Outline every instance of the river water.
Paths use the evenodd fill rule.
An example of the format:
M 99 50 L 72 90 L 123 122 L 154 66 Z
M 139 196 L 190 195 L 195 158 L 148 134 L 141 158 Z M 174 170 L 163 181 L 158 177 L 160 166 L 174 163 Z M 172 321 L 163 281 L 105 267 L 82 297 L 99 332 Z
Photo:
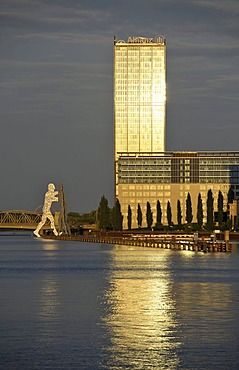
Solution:
M 4 370 L 64 369 L 171 369 L 208 369 L 239 369 L 239 247 L 235 244 L 231 253 L 201 253 L 109 245 L 36 239 L 31 236 L 0 236 L 0 368 Z

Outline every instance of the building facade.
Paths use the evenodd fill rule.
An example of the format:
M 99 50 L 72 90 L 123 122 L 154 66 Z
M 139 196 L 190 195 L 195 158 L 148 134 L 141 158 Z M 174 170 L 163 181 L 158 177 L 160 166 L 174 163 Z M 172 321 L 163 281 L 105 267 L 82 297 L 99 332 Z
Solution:
M 128 205 L 130 205 L 132 212 L 132 228 L 137 227 L 137 212 L 138 204 L 140 204 L 143 216 L 143 222 L 142 226 L 146 226 L 146 203 L 150 203 L 154 220 L 153 225 L 156 221 L 156 212 L 157 200 L 159 200 L 162 208 L 162 223 L 167 226 L 167 203 L 170 202 L 172 213 L 172 222 L 177 225 L 177 202 L 180 201 L 183 216 L 182 223 L 185 223 L 186 211 L 186 200 L 189 192 L 192 202 L 193 222 L 197 222 L 197 217 L 196 219 L 198 196 L 200 192 L 202 198 L 204 214 L 204 222 L 206 222 L 206 211 L 207 193 L 211 188 L 214 199 L 214 211 L 217 211 L 218 190 L 222 192 L 224 200 L 224 210 L 227 211 L 227 198 L 230 187 L 233 189 L 235 199 L 239 199 L 239 152 L 166 152 L 164 153 L 122 153 L 118 160 L 118 196 L 121 206 L 121 210 L 124 216 L 124 228 L 127 228 L 127 219 Z
M 154 39 L 142 37 L 129 37 L 127 41 L 119 40 L 114 39 L 114 116 L 115 180 L 115 196 L 118 197 L 118 186 L 117 161 L 122 152 L 132 153 L 151 152 L 149 153 L 165 152 L 166 136 L 165 132 L 166 128 L 166 42 L 164 37 L 159 36 Z
M 166 152 L 166 42 L 164 37 L 160 36 L 155 38 L 135 37 L 129 37 L 127 41 L 114 39 L 114 149 L 115 171 L 115 198 L 119 199 L 124 219 L 123 227 L 127 228 L 128 205 L 132 211 L 132 228 L 137 227 L 137 209 L 139 204 L 142 210 L 143 222 L 142 227 L 146 226 L 146 203 L 150 203 L 155 225 L 157 201 L 160 201 L 162 212 L 162 223 L 167 226 L 167 203 L 170 202 L 172 213 L 172 222 L 177 225 L 177 203 L 180 201 L 183 216 L 182 223 L 185 223 L 186 201 L 189 192 L 192 202 L 193 222 L 196 222 L 198 195 L 201 194 L 204 212 L 204 223 L 206 219 L 206 205 L 208 192 L 211 188 L 214 199 L 214 210 L 216 210 L 219 189 L 222 193 L 224 200 L 224 210 L 227 210 L 227 197 L 229 189 L 233 188 L 235 199 L 239 199 L 239 152 Z

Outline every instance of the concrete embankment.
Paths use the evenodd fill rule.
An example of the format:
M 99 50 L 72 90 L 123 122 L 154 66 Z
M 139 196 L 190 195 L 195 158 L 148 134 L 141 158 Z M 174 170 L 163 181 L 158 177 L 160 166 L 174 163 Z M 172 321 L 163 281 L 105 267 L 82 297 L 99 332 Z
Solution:
M 213 241 L 203 238 L 196 240 L 191 236 L 175 236 L 162 235 L 158 236 L 150 235 L 139 235 L 117 236 L 104 235 L 106 236 L 98 235 L 76 236 L 63 235 L 59 236 L 48 235 L 44 235 L 43 238 L 48 239 L 52 239 L 70 241 L 85 242 L 98 243 L 113 244 L 129 246 L 138 246 L 150 248 L 158 248 L 178 250 L 185 250 L 199 252 L 231 252 L 231 244 L 227 241 L 223 241 L 219 240 Z

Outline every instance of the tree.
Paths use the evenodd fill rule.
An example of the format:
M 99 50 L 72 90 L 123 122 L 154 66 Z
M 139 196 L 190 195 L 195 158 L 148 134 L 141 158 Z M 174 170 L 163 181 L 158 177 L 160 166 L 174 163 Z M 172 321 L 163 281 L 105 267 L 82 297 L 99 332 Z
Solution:
M 162 225 L 162 214 L 161 205 L 159 200 L 157 200 L 157 207 L 156 222 L 156 226 L 158 227 Z
M 201 195 L 200 192 L 198 196 L 197 211 L 197 222 L 200 230 L 202 229 L 203 223 L 203 208 Z
M 80 227 L 81 225 L 81 218 L 79 213 L 77 212 L 69 212 L 67 215 L 67 221 L 70 227 Z
M 120 203 L 118 199 L 116 199 L 114 207 L 113 206 L 112 219 L 113 229 L 116 231 L 121 231 L 123 226 L 123 216 L 121 212 L 121 207 Z
M 229 205 L 233 203 L 235 196 L 234 192 L 231 186 L 230 188 L 227 195 L 228 201 L 227 208 L 228 206 L 228 211 L 230 210 L 230 206 Z M 229 216 L 226 223 L 227 229 L 230 230 L 232 229 L 233 223 L 232 217 Z
M 127 218 L 128 222 L 128 230 L 131 230 L 132 220 L 132 212 L 131 207 L 132 206 L 128 205 L 128 214 Z
M 178 227 L 181 228 L 182 224 L 182 213 L 180 200 L 178 200 L 177 203 L 177 219 Z
M 137 213 L 137 221 L 139 229 L 141 226 L 142 228 L 142 212 L 140 204 L 138 204 Z
M 153 214 L 151 210 L 151 207 L 149 202 L 147 202 L 146 218 L 147 223 L 147 227 L 150 231 L 151 230 L 153 221 Z
M 233 203 L 234 197 L 234 192 L 232 188 L 231 186 L 228 192 L 228 203 L 231 203 L 229 204 Z
M 211 188 L 208 192 L 207 199 L 207 222 L 206 226 L 208 231 L 212 231 L 214 227 L 214 218 L 213 216 L 214 212 L 213 205 L 214 201 L 213 196 Z
M 189 225 L 191 223 L 193 218 L 192 209 L 192 205 L 190 193 L 188 193 L 186 201 L 186 220 Z
M 95 224 L 96 222 L 96 216 L 97 210 L 96 212 L 95 210 L 88 213 L 85 213 L 81 214 L 77 212 L 69 212 L 67 215 L 67 221 L 70 227 L 79 227 L 84 224 Z
M 172 214 L 170 202 L 168 200 L 167 205 L 167 216 L 168 226 L 170 227 L 172 223 Z
M 107 230 L 111 228 L 110 211 L 110 209 L 108 205 L 108 201 L 105 197 L 104 194 L 101 198 L 97 212 L 97 225 L 99 229 Z
M 219 189 L 218 196 L 218 219 L 219 227 L 221 227 L 223 223 L 223 195 L 221 191 Z

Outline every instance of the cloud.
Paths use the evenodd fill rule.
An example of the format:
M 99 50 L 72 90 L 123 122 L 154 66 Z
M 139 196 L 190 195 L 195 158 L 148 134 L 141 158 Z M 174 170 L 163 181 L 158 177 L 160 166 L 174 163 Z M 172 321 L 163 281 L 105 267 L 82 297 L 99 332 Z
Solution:
M 27 32 L 23 34 L 17 34 L 16 33 L 15 38 L 19 40 L 43 40 L 55 42 L 74 44 L 100 44 L 109 45 L 109 43 L 112 43 L 113 37 L 111 38 L 108 36 L 97 34 L 88 34 L 86 33 L 82 34 L 75 32 L 76 33 L 68 32 L 37 32 Z
M 16 61 L 6 60 L 0 62 L 0 74 L 7 77 L 2 78 L 0 94 L 2 101 L 2 112 L 9 112 L 9 105 L 15 108 L 12 110 L 17 114 L 26 114 L 30 112 L 51 111 L 52 109 L 59 110 L 60 105 L 65 106 L 66 112 L 70 106 L 72 110 L 79 109 L 79 105 L 83 103 L 90 105 L 90 101 L 93 99 L 95 105 L 103 99 L 107 99 L 107 96 L 112 96 L 112 78 L 110 64 L 101 63 L 96 66 L 94 62 L 88 63 L 53 62 Z M 4 101 L 8 101 L 8 104 L 3 104 Z M 14 69 L 14 74 L 9 73 Z
M 74 30 L 77 32 L 84 29 L 89 29 L 89 25 L 100 26 L 101 23 L 105 24 L 110 21 L 111 17 L 110 13 L 106 11 L 88 8 L 83 8 L 80 3 L 75 3 L 71 1 L 53 2 L 38 1 L 34 0 L 28 1 L 12 1 L 10 2 L 2 0 L 2 10 L 0 14 L 1 28 L 5 29 L 15 28 L 22 32 L 31 30 L 35 30 L 36 34 L 40 29 L 43 33 L 51 31 L 56 33 L 60 30 Z
M 228 1 L 222 0 L 194 0 L 196 1 L 191 1 L 196 4 L 195 5 L 200 7 L 213 9 L 219 11 L 223 13 L 229 13 L 230 15 L 234 15 L 239 13 L 239 4 L 237 0 L 226 0 Z

